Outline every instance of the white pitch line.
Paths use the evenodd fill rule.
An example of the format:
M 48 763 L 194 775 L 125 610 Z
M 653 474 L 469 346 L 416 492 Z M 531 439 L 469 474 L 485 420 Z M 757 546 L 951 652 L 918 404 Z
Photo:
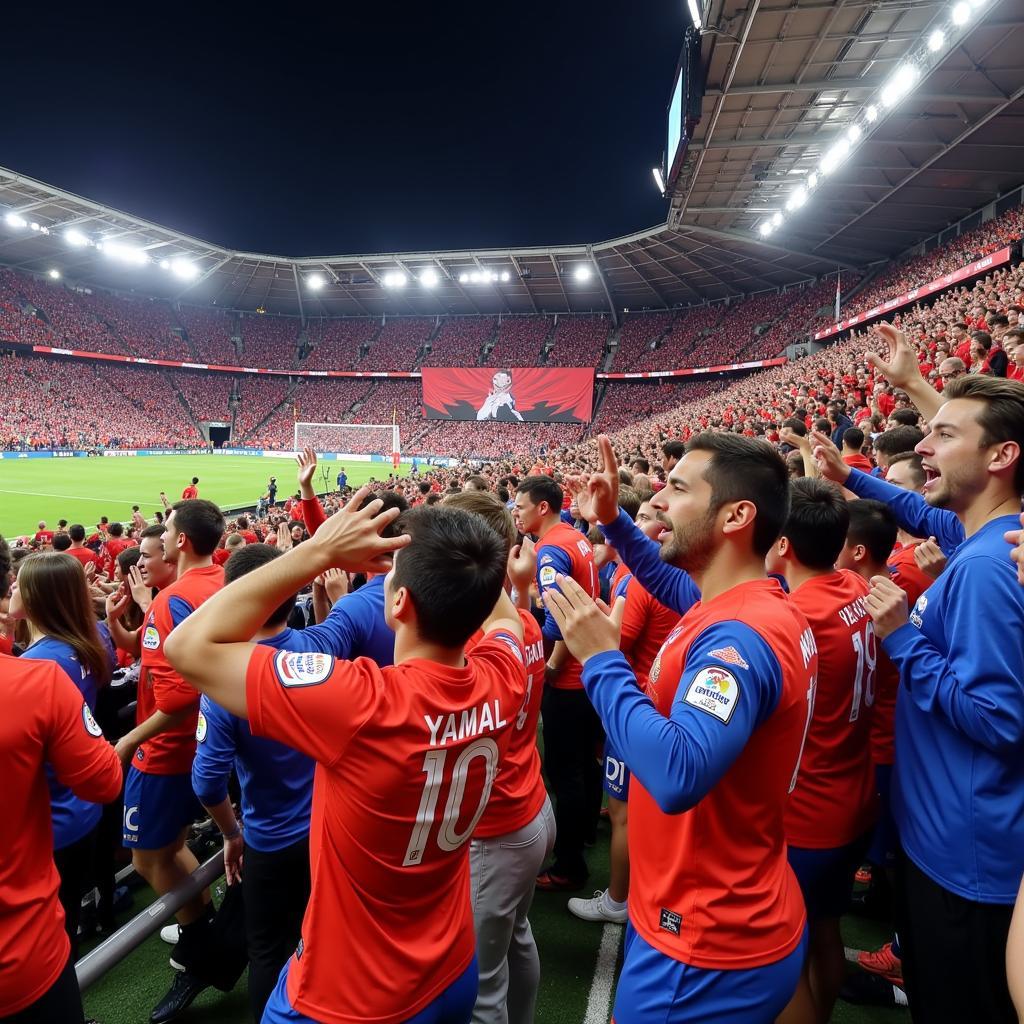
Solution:
M 79 496 L 47 492 L 36 492 L 8 489 L 0 489 L 0 493 L 37 497 L 48 497 L 79 501 L 85 501 L 104 502 L 108 504 L 137 504 L 143 507 L 161 508 L 162 506 L 151 501 L 147 502 L 129 498 L 124 499 L 107 497 L 103 498 L 88 496 Z
M 604 926 L 593 979 L 589 994 L 584 1024 L 608 1024 L 610 1018 L 614 973 L 620 943 L 624 926 L 608 923 Z

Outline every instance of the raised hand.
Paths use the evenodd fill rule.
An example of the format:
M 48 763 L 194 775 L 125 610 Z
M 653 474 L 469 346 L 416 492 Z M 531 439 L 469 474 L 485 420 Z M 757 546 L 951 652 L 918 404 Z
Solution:
M 105 616 L 108 620 L 117 621 L 121 619 L 133 598 L 123 583 L 122 587 L 107 596 L 105 602 Z
M 332 605 L 349 592 L 349 577 L 347 572 L 341 569 L 332 568 L 325 571 L 322 576 L 323 586 Z
M 411 542 L 411 538 L 405 534 L 390 538 L 381 536 L 382 531 L 401 514 L 397 507 L 381 511 L 382 503 L 379 499 L 369 502 L 364 509 L 359 508 L 362 501 L 371 493 L 369 487 L 364 486 L 357 491 L 341 510 L 327 519 L 308 542 L 321 554 L 325 567 L 343 568 L 351 572 L 370 572 L 377 573 L 389 570 L 394 553 Z
M 315 451 L 308 447 L 301 452 L 296 454 L 296 462 L 298 466 L 297 476 L 301 497 L 308 500 L 315 497 L 312 481 L 317 465 L 317 457 Z
M 915 561 L 920 570 L 934 579 L 941 575 L 948 560 L 941 550 L 934 537 L 929 537 L 926 541 L 916 545 L 913 552 Z
M 595 601 L 571 578 L 560 574 L 556 577 L 559 589 L 549 588 L 543 592 L 544 603 L 557 622 L 564 641 L 573 657 L 582 663 L 594 655 L 619 649 L 622 621 L 625 605 L 625 597 L 619 597 L 610 611 L 603 601 Z
M 510 551 L 507 566 L 507 574 L 515 590 L 520 594 L 528 593 L 535 577 L 537 562 L 534 541 L 527 536 L 522 543 L 513 547 Z
M 874 326 L 870 332 L 881 344 L 882 353 L 869 352 L 866 357 L 868 364 L 878 370 L 897 388 L 905 390 L 915 382 L 922 380 L 919 363 L 915 352 L 904 333 L 888 323 L 883 322 Z
M 811 445 L 811 441 L 809 437 L 805 435 L 798 435 L 792 428 L 784 427 L 780 431 L 780 441 L 800 450 L 810 450 Z
M 842 459 L 840 451 L 828 436 L 818 431 L 811 431 L 810 438 L 814 459 L 821 476 L 838 483 L 844 484 L 850 475 L 851 469 Z
M 870 579 L 870 590 L 864 599 L 865 605 L 874 625 L 874 631 L 878 640 L 883 640 L 889 635 L 908 621 L 908 610 L 906 592 L 887 576 L 875 576 Z
M 128 581 L 127 582 L 132 598 L 143 611 L 147 610 L 152 601 L 152 588 L 144 581 L 137 565 L 130 566 Z
M 600 457 L 599 467 L 597 472 L 589 476 L 586 490 L 587 502 L 597 522 L 607 525 L 615 520 L 618 514 L 619 480 L 618 472 L 619 466 L 610 440 L 607 435 L 601 434 L 598 438 Z M 580 501 L 581 512 L 583 512 L 583 502 Z

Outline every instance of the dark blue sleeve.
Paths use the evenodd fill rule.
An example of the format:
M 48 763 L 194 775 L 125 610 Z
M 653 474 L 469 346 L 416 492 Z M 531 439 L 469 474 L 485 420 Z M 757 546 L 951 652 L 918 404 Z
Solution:
M 844 486 L 859 497 L 881 501 L 889 506 L 901 527 L 913 536 L 926 538 L 933 535 L 944 554 L 949 555 L 965 540 L 963 526 L 952 511 L 931 507 L 920 494 L 900 488 L 853 468 Z
M 715 785 L 741 753 L 754 729 L 774 711 L 782 691 L 782 670 L 777 658 L 762 637 L 747 625 L 725 621 L 709 627 L 691 646 L 668 719 L 639 688 L 625 657 L 618 651 L 602 653 L 585 661 L 582 676 L 584 687 L 613 745 L 665 814 L 681 813 L 695 806 Z M 748 668 L 725 663 L 709 654 L 713 649 L 729 647 L 739 651 Z
M 323 622 L 299 631 L 304 650 L 328 653 L 339 659 L 351 660 L 361 655 L 372 632 L 374 619 L 383 615 L 383 607 L 378 608 L 373 601 L 369 600 L 364 588 L 344 596 L 336 602 Z
M 207 807 L 212 807 L 222 802 L 228 794 L 228 781 L 233 768 L 236 750 L 234 727 L 231 715 L 204 695 L 200 699 L 200 717 L 197 732 L 196 752 L 192 767 L 192 787 L 200 802 Z
M 883 648 L 900 670 L 900 679 L 909 699 L 923 710 L 941 717 L 953 728 L 989 751 L 1017 756 L 1024 741 L 1024 646 L 1015 630 L 1024 619 L 1024 590 L 1018 585 L 1009 558 L 1002 562 L 986 556 L 954 561 L 946 568 L 943 632 L 949 649 L 944 654 L 910 621 L 882 640 Z
M 179 596 L 172 596 L 168 602 L 168 609 L 174 628 L 178 625 L 192 613 L 194 609 L 187 601 Z
M 566 576 L 572 576 L 572 562 L 567 552 L 554 545 L 542 547 L 538 553 L 537 583 L 540 594 L 549 589 L 558 589 L 555 577 L 559 574 Z M 542 630 L 544 637 L 552 641 L 558 641 L 562 639 L 559 628 L 552 615 L 547 613 Z
M 692 605 L 700 600 L 699 591 L 687 573 L 663 561 L 660 556 L 660 545 L 646 536 L 622 509 L 613 523 L 601 527 L 602 532 L 643 587 L 660 603 L 682 615 L 686 613 Z

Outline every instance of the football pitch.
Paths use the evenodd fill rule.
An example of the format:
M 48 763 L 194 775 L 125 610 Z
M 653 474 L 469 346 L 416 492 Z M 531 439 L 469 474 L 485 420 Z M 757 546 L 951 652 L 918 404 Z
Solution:
M 199 494 L 226 508 L 253 505 L 266 490 L 270 475 L 277 476 L 279 503 L 296 491 L 296 466 L 285 458 L 198 454 L 157 456 L 0 460 L 0 533 L 7 538 L 35 532 L 38 521 L 45 520 L 51 530 L 60 518 L 91 528 L 104 514 L 112 521 L 130 521 L 132 506 L 137 504 L 148 519 L 161 507 L 160 492 L 164 491 L 172 504 L 194 475 L 200 478 Z M 389 463 L 325 461 L 319 467 L 313 484 L 318 492 L 333 489 L 338 470 L 344 465 L 350 484 L 357 487 L 373 477 L 386 479 L 391 468 Z M 411 466 L 403 462 L 401 471 L 406 474 Z

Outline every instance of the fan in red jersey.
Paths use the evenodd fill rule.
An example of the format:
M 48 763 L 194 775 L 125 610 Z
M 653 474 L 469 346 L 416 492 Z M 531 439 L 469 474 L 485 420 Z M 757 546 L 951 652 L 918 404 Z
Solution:
M 338 1024 L 359 1020 L 396 1024 L 422 1013 L 430 1020 L 468 1021 L 477 993 L 475 942 L 469 894 L 469 839 L 481 817 L 526 692 L 522 621 L 502 588 L 506 572 L 504 544 L 488 526 L 462 510 L 424 507 L 407 513 L 401 523 L 407 533 L 387 539 L 379 534 L 398 514 L 373 502 L 359 510 L 368 490 L 363 488 L 308 541 L 234 583 L 179 626 L 166 645 L 172 664 L 197 688 L 231 713 L 248 718 L 254 734 L 280 739 L 318 761 L 312 816 L 312 892 L 297 952 L 285 967 L 265 1012 L 264 1024 L 316 1021 Z M 340 661 L 324 654 L 277 652 L 247 642 L 276 606 L 329 567 L 379 573 L 398 552 L 385 581 L 385 614 L 395 630 L 394 666 L 382 669 L 367 659 Z M 485 635 L 467 658 L 466 641 L 481 627 Z
M 618 627 L 574 581 L 560 577 L 561 593 L 549 589 L 544 598 L 573 654 L 583 663 L 583 683 L 610 737 L 631 768 L 629 930 L 613 1015 L 619 1024 L 734 1020 L 762 1024 L 774 1021 L 796 990 L 806 948 L 806 919 L 799 886 L 785 855 L 784 815 L 813 706 L 817 656 L 808 621 L 764 570 L 764 558 L 779 536 L 790 494 L 785 462 L 768 444 L 735 435 L 706 433 L 695 436 L 652 504 L 663 527 L 658 543 L 649 539 L 617 508 L 618 466 L 609 440 L 600 437 L 602 470 L 588 478 L 578 500 L 582 515 L 597 522 L 639 580 L 661 602 L 685 613 L 652 663 L 647 694 L 641 691 L 619 648 Z

